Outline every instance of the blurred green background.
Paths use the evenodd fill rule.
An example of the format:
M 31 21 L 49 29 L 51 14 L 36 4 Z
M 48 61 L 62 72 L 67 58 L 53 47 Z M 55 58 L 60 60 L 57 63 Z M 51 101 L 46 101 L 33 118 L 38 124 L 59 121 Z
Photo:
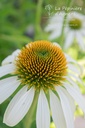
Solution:
M 48 9 L 44 8 L 49 4 L 53 6 L 53 13 L 57 13 L 56 12 L 54 8 L 56 7 L 54 6 L 59 7 L 66 6 L 67 0 L 0 0 L 0 65 L 1 63 L 1 62 L 5 57 L 9 55 L 15 50 L 22 47 L 23 46 L 30 42 L 35 40 L 39 40 L 43 39 L 44 40 L 48 39 L 48 33 L 44 32 L 44 29 L 46 25 L 49 18 L 48 11 Z M 84 67 L 84 71 L 82 76 L 81 76 L 84 82 L 85 82 L 85 53 L 82 53 L 82 50 L 81 52 L 76 44 L 73 46 L 66 52 L 70 55 L 75 59 Z M 11 98 L 10 98 L 4 102 L 4 103 L 0 105 L 0 128 L 10 128 L 1 122 L 3 122 L 3 118 L 4 112 Z M 85 1 L 83 0 L 74 0 L 72 6 L 75 7 L 82 7 L 82 13 L 85 14 Z M 18 125 L 13 128 L 24 128 L 23 123 L 23 121 L 21 121 Z M 85 90 L 83 86 L 81 84 L 80 87 L 83 94 L 85 94 Z M 83 113 L 78 109 L 76 113 L 76 115 L 81 114 Z M 32 124 L 32 128 L 36 128 L 34 124 L 36 123 Z

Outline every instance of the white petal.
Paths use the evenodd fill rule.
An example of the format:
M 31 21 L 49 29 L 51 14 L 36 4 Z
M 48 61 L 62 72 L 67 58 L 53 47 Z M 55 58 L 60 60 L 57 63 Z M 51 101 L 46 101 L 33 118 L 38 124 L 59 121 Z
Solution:
M 77 73 L 75 74 L 80 74 L 80 70 L 77 68 L 78 67 L 70 63 L 68 64 L 67 65 L 69 70 L 72 70 L 70 71 Z
M 82 14 L 75 11 L 74 10 L 73 15 L 71 18 L 76 18 L 80 20 L 81 20 L 82 23 L 82 19 L 83 21 L 85 19 L 85 15 Z
M 83 69 L 83 67 L 75 60 L 68 55 L 69 54 L 64 53 L 65 56 L 68 63 L 69 64 L 70 62 L 73 66 L 74 63 L 78 69 L 78 70 L 82 75 Z
M 67 98 L 68 96 L 69 103 L 74 117 L 75 108 L 75 105 L 74 100 L 70 95 L 65 88 L 61 87 L 60 86 L 61 91 L 63 91 L 66 96 Z
M 61 47 L 57 42 L 53 42 L 53 44 L 61 49 Z
M 2 65 L 8 64 L 14 61 L 14 59 L 12 55 L 9 55 L 9 56 L 5 58 L 2 62 Z
M 64 85 L 65 87 L 69 93 L 74 99 L 78 104 L 83 111 L 85 112 L 85 101 L 81 94 L 78 90 L 75 89 L 77 88 L 75 88 L 69 84 L 65 83 Z
M 54 31 L 57 26 L 56 24 L 48 24 L 50 25 L 46 26 L 45 30 L 46 32 L 53 31 Z
M 13 56 L 17 56 L 19 54 L 21 50 L 19 49 L 15 50 L 12 54 Z
M 68 49 L 71 45 L 73 43 L 74 37 L 74 33 L 75 32 L 71 31 L 66 35 L 65 45 L 64 43 L 64 49 Z
M 18 49 L 11 54 L 13 55 L 10 55 L 7 57 L 2 61 L 2 65 L 8 64 L 9 63 L 14 62 L 15 58 L 20 52 L 20 50 Z
M 84 52 L 85 50 L 85 43 L 83 37 L 80 33 L 77 32 L 76 34 L 76 38 L 80 47 Z
M 70 62 L 77 64 L 78 64 L 77 61 L 76 61 L 72 58 L 70 58 L 72 57 L 67 54 L 65 53 L 64 52 L 67 62 L 71 63 Z
M 6 100 L 18 87 L 20 84 L 20 82 L 16 79 L 18 78 L 14 76 L 14 77 L 7 78 L 2 80 L 0 80 L 0 104 Z
M 42 89 L 40 92 L 40 93 L 38 101 L 37 112 L 36 118 L 36 122 L 37 128 L 49 128 L 50 126 L 50 115 L 48 103 L 45 95 Z
M 61 103 L 64 114 L 66 122 L 67 128 L 74 128 L 74 124 L 73 121 L 74 123 L 73 116 L 73 115 L 70 104 L 69 103 L 69 98 L 67 97 L 66 96 L 62 90 L 61 89 L 62 87 L 61 86 L 57 86 L 56 89 L 57 92 L 60 98 Z
M 85 29 L 84 27 L 81 31 L 83 37 L 84 35 L 85 37 Z M 85 22 L 84 25 L 85 27 Z
M 50 40 L 54 39 L 60 36 L 61 31 L 60 27 L 58 31 L 56 31 L 56 30 L 51 33 L 49 37 Z
M 6 64 L 8 65 L 0 66 L 0 77 L 1 77 L 8 74 L 13 73 L 15 70 L 15 66 L 12 64 Z
M 80 89 L 78 85 L 69 77 L 66 77 L 66 78 L 70 84 L 72 84 L 79 92 L 80 90 Z
M 60 101 L 59 100 L 55 94 L 51 91 L 50 92 L 50 104 L 52 113 L 52 117 L 55 124 L 57 128 L 66 128 L 66 125 L 64 116 L 63 112 Z
M 76 74 L 68 73 L 68 76 L 72 78 L 73 80 L 78 81 L 78 82 L 83 84 L 82 80 L 79 78 L 79 76 L 74 75 Z
M 60 15 L 60 11 L 59 13 L 55 13 L 55 14 L 51 19 L 50 17 L 49 24 L 53 24 L 52 25 L 55 23 L 56 24 L 61 24 L 62 26 L 63 22 L 63 20 L 65 15 L 64 11 L 63 13 L 62 11 Z M 55 29 L 56 29 L 56 28 L 55 27 Z
M 8 114 L 10 113 L 10 109 L 11 111 L 14 106 L 19 100 L 26 92 L 28 88 L 28 86 L 24 86 L 14 97 L 9 104 L 5 112 L 3 122 L 6 122 L 6 120 L 8 116 Z
M 24 94 L 13 107 L 14 108 L 10 109 L 8 115 L 6 113 L 6 117 L 3 118 L 5 118 L 4 123 L 9 126 L 14 126 L 20 122 L 24 117 L 28 111 L 32 103 L 34 96 L 34 89 L 32 88 Z

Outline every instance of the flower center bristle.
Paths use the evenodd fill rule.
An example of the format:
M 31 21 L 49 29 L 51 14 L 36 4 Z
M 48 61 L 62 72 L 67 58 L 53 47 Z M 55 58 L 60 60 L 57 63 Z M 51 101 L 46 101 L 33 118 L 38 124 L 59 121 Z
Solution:
M 16 66 L 17 68 L 16 72 L 23 85 L 29 84 L 28 85 L 29 87 L 34 86 L 36 87 L 34 88 L 44 88 L 42 89 L 49 88 L 53 88 L 53 85 L 61 85 L 61 84 L 64 79 L 64 75 L 65 77 L 67 70 L 66 72 L 67 66 L 66 66 L 67 64 L 66 59 L 61 49 L 53 44 L 47 41 L 36 41 L 29 44 L 21 50 L 21 51 L 17 58 L 16 62 Z
M 69 21 L 69 26 L 72 30 L 73 29 L 77 30 L 81 28 L 82 24 L 80 19 L 74 18 L 73 19 Z

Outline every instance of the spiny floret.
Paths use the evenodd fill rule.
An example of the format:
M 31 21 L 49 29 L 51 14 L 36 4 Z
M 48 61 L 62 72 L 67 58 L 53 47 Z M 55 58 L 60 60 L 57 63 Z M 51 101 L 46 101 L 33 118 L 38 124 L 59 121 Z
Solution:
M 36 42 L 32 42 L 22 49 L 20 53 L 17 58 L 16 62 L 16 66 L 17 68 L 16 72 L 18 75 L 23 85 L 27 84 L 30 86 L 28 87 L 35 86 L 35 88 L 40 88 L 42 87 L 43 89 L 48 88 L 53 88 L 54 85 L 61 85 L 62 81 L 64 80 L 64 76 L 66 75 L 67 64 L 66 59 L 61 49 L 50 42 L 46 41 L 34 41 Z

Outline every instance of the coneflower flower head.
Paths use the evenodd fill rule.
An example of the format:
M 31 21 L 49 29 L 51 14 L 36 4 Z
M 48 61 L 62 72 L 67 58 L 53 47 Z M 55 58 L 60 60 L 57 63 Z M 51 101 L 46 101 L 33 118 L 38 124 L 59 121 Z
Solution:
M 43 41 L 38 41 L 32 42 L 28 44 L 23 48 L 21 50 L 17 50 L 11 55 L 6 58 L 2 61 L 2 66 L 0 66 L 0 104 L 3 102 L 20 86 L 21 88 L 13 98 L 9 104 L 5 112 L 3 121 L 6 125 L 10 126 L 14 126 L 16 125 L 22 120 L 33 104 L 34 100 L 35 94 L 38 93 L 38 98 L 36 110 L 36 127 L 39 128 L 49 128 L 50 126 L 50 116 L 52 116 L 53 121 L 56 127 L 59 128 L 74 128 L 74 114 L 75 108 L 74 99 L 85 113 L 85 102 L 80 92 L 80 90 L 76 82 L 82 83 L 81 79 L 79 77 L 81 72 L 79 67 L 76 61 L 74 60 L 62 51 L 62 50 L 57 43 L 52 43 L 48 41 L 42 40 Z

